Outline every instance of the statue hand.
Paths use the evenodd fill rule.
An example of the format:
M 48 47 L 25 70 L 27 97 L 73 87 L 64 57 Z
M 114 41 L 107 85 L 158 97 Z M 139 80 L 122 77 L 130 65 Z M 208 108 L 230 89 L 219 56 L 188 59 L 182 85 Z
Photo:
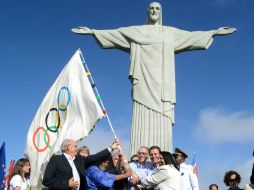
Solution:
M 214 35 L 225 35 L 230 34 L 236 31 L 238 29 L 234 28 L 226 27 L 220 27 L 222 28 L 218 28 L 217 31 L 216 29 Z
M 89 34 L 93 34 L 93 32 L 90 28 L 86 27 L 79 27 L 77 28 L 72 28 L 71 31 L 77 34 L 83 34 L 84 35 Z

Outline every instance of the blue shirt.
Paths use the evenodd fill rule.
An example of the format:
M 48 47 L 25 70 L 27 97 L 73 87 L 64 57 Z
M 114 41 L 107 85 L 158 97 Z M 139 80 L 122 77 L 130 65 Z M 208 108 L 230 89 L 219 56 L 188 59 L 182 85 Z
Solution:
M 140 179 L 147 176 L 152 175 L 153 171 L 153 167 L 151 163 L 149 162 L 147 162 L 143 165 L 142 165 L 138 162 L 133 162 L 129 164 L 129 165 L 134 173 L 138 176 L 139 180 Z M 134 190 L 134 188 L 129 182 L 128 187 L 129 190 Z
M 115 175 L 113 174 L 109 174 L 108 172 L 104 172 L 97 166 L 90 166 L 86 171 L 86 176 L 87 186 L 88 190 L 108 190 L 112 188 L 115 180 Z
M 131 167 L 132 171 L 134 171 L 136 175 L 140 178 L 145 177 L 149 175 L 153 169 L 153 167 L 151 163 L 149 162 L 147 162 L 143 165 L 141 165 L 138 161 L 137 163 L 133 162 L 128 165 Z

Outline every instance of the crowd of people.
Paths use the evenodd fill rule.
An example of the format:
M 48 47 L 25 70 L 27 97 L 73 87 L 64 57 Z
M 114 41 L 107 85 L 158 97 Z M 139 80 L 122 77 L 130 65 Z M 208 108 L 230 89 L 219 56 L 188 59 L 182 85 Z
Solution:
M 176 148 L 174 153 L 163 151 L 157 146 L 148 147 L 142 146 L 139 148 L 137 154 L 132 155 L 129 161 L 125 157 L 117 138 L 110 147 L 103 150 L 91 156 L 88 147 L 84 146 L 78 148 L 76 140 L 65 139 L 61 146 L 62 155 L 53 155 L 50 159 L 47 165 L 42 182 L 42 189 L 55 190 L 59 189 L 66 190 L 127 190 L 143 190 L 147 189 L 162 190 L 199 190 L 198 180 L 193 166 L 185 163 L 185 161 L 188 156 L 185 152 L 178 148 Z M 16 162 L 12 175 L 11 173 L 10 190 L 30 190 L 30 185 L 29 181 L 30 169 L 29 159 L 22 158 Z M 235 171 L 229 171 L 225 173 L 224 180 L 225 185 L 229 187 L 229 190 L 241 190 L 238 185 L 241 183 L 241 177 L 239 173 Z M 254 190 L 254 163 L 250 179 L 250 183 L 245 186 L 244 190 Z M 217 184 L 211 184 L 208 190 L 218 190 L 219 188 Z
M 147 15 L 147 24 L 140 26 L 124 27 L 114 30 L 93 30 L 86 27 L 73 28 L 72 32 L 84 35 L 92 35 L 97 39 L 99 44 L 104 48 L 118 48 L 130 53 L 131 57 L 131 67 L 129 75 L 133 86 L 133 114 L 132 137 L 142 143 L 148 140 L 153 144 L 153 139 L 148 135 L 141 135 L 135 132 L 137 128 L 141 130 L 148 128 L 154 130 L 146 131 L 154 136 L 153 131 L 158 130 L 158 122 L 155 126 L 153 122 L 146 122 L 148 118 L 165 121 L 160 123 L 160 131 L 155 139 L 159 139 L 162 133 L 165 139 L 159 142 L 172 142 L 172 128 L 174 117 L 175 94 L 174 63 L 174 54 L 190 50 L 206 49 L 210 46 L 214 36 L 228 35 L 236 31 L 236 28 L 223 27 L 216 30 L 191 32 L 182 30 L 172 27 L 162 25 L 162 8 L 159 2 L 154 2 L 149 4 Z M 146 147 L 142 146 L 138 148 L 137 154 L 133 155 L 128 162 L 117 139 L 113 143 L 110 147 L 103 150 L 91 156 L 87 147 L 78 148 L 75 140 L 65 139 L 61 146 L 62 155 L 53 155 L 50 159 L 46 167 L 42 181 L 43 189 L 56 190 L 109 190 L 113 189 L 120 190 L 143 190 L 147 189 L 162 190 L 199 190 L 198 180 L 193 166 L 186 164 L 185 161 L 188 157 L 186 153 L 177 147 L 174 153 L 163 151 L 157 146 Z M 10 190 L 28 190 L 30 186 L 28 178 L 30 168 L 28 159 L 20 159 L 15 166 L 10 183 Z M 236 171 L 230 171 L 226 173 L 224 181 L 230 190 L 239 190 L 238 185 L 242 179 Z M 171 143 L 161 143 L 160 146 L 164 149 L 169 149 Z M 253 189 L 253 170 L 252 173 L 251 182 L 245 189 Z M 218 185 L 212 183 L 209 188 L 211 190 L 218 189 Z M 131 151 L 137 149 L 138 144 L 132 143 Z M 162 71 L 162 75 L 158 74 L 158 68 Z M 135 122 L 140 120 L 143 122 Z M 145 126 L 149 123 L 149 127 Z

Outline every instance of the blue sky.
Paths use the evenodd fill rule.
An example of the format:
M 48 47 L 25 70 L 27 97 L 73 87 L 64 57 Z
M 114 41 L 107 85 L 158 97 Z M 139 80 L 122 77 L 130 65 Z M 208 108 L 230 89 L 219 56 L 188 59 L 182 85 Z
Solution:
M 131 117 L 131 99 L 130 95 L 131 87 L 128 80 L 129 54 L 117 50 L 101 50 L 92 37 L 75 35 L 70 32 L 71 27 L 84 26 L 96 29 L 111 29 L 125 26 L 145 24 L 147 6 L 151 1 L 141 0 L 116 1 L 112 0 L 104 1 L 97 0 L 89 1 L 76 0 L 72 1 L 65 0 L 57 1 L 43 0 L 36 1 L 0 0 L 0 24 L 1 28 L 0 43 L 0 104 L 2 108 L 0 113 L 1 127 L 0 143 L 6 140 L 7 164 L 11 158 L 19 159 L 23 154 L 27 132 L 34 116 L 43 98 L 64 66 L 78 48 L 82 50 L 117 134 L 126 152 L 128 152 Z M 179 147 L 186 151 L 190 158 L 186 161 L 190 163 L 195 150 L 200 175 L 199 180 L 201 189 L 207 189 L 210 183 L 218 183 L 221 189 L 226 188 L 222 181 L 225 171 L 233 169 L 239 171 L 242 177 L 241 187 L 248 182 L 253 161 L 252 154 L 254 138 L 254 92 L 253 88 L 254 80 L 253 74 L 254 66 L 253 60 L 254 24 L 253 0 L 164 0 L 160 0 L 163 7 L 163 24 L 191 31 L 198 30 L 209 30 L 224 26 L 236 27 L 238 31 L 230 36 L 216 37 L 214 42 L 208 50 L 187 52 L 176 56 L 176 84 L 177 90 L 176 121 L 173 131 L 173 137 L 174 147 Z M 113 137 L 105 118 L 97 126 L 91 135 L 82 144 L 87 144 L 94 153 L 112 143 Z

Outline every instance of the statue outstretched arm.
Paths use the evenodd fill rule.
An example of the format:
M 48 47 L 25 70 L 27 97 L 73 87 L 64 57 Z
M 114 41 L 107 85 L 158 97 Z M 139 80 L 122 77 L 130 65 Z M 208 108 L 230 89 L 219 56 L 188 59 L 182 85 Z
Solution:
M 71 30 L 72 32 L 77 34 L 86 35 L 93 35 L 94 33 L 90 28 L 86 27 L 80 27 L 82 26 L 76 28 L 72 28 Z
M 213 33 L 214 36 L 219 35 L 227 35 L 232 33 L 236 31 L 237 29 L 236 28 L 226 27 L 222 27 L 220 28 L 216 29 L 218 30 L 214 30 L 214 35 Z

